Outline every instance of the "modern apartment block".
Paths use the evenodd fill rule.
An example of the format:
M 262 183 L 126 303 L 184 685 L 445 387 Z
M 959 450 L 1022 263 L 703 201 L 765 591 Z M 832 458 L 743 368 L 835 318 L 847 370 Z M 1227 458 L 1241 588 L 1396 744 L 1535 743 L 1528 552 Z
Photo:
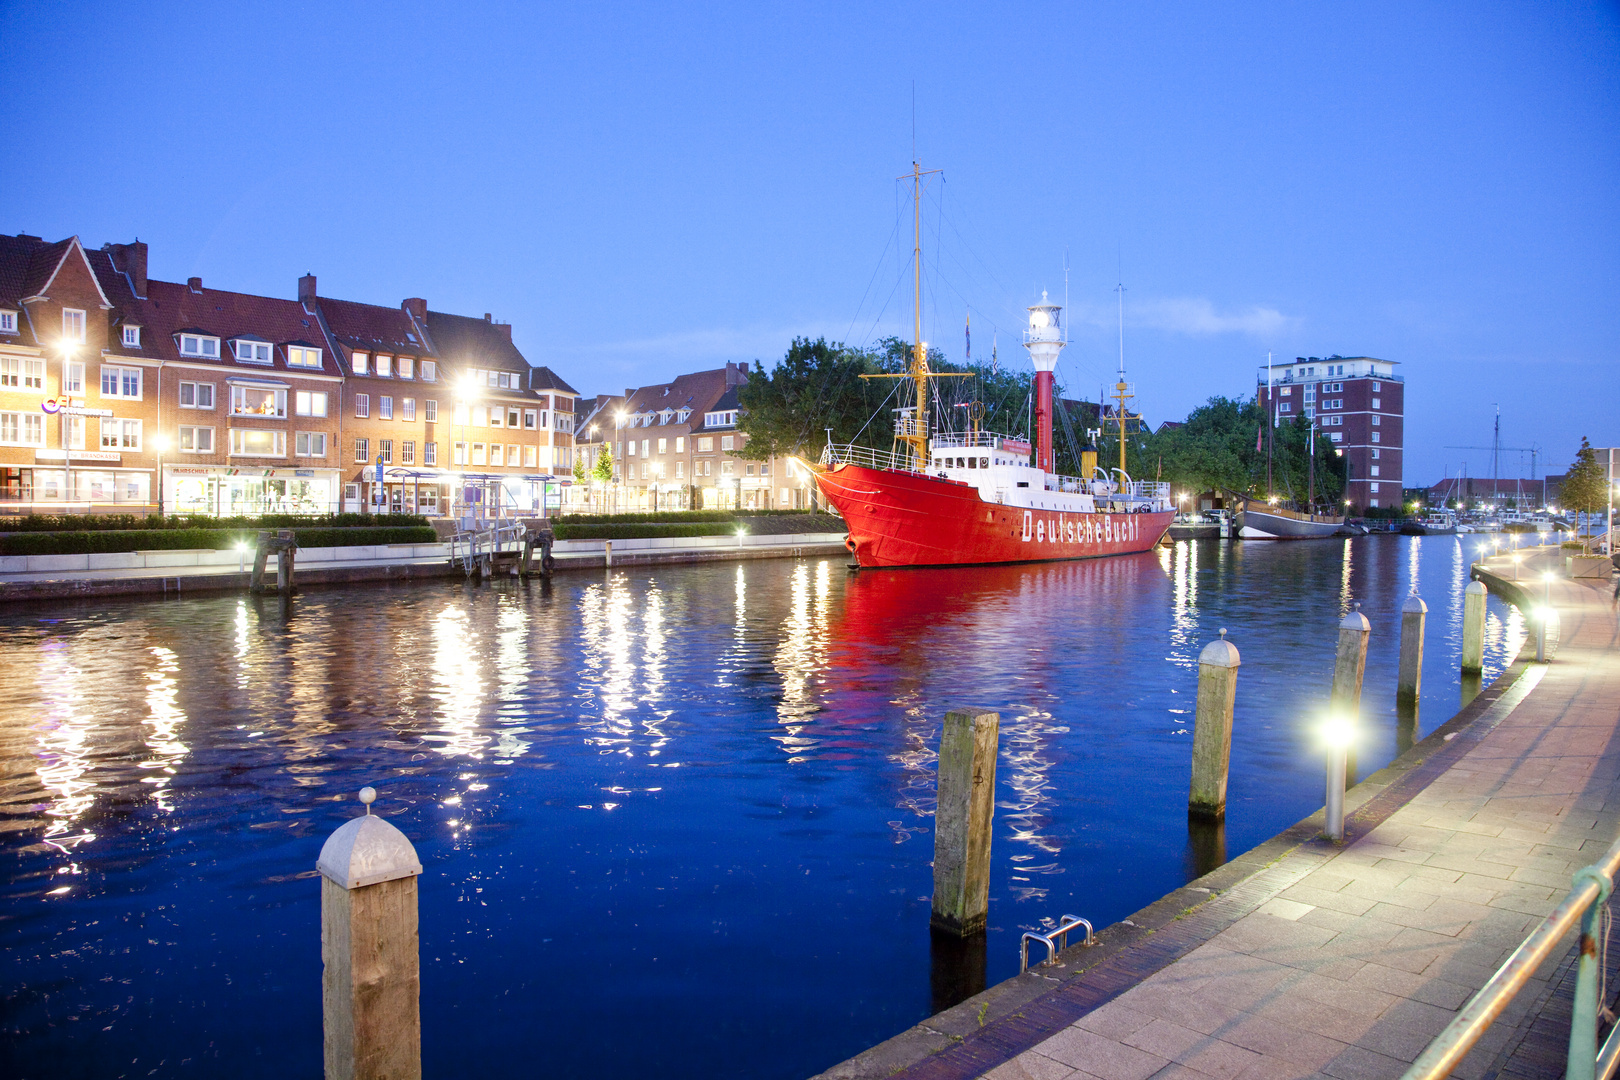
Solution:
M 738 390 L 748 377 L 748 363 L 727 363 L 725 367 L 681 375 L 670 383 L 627 389 L 623 396 L 600 396 L 577 434 L 591 466 L 605 453 L 613 457 L 613 482 L 596 486 L 599 510 L 804 508 L 810 505 L 810 475 L 789 462 L 774 458 L 761 462 L 739 457 L 748 437 L 736 429 L 739 413 Z
M 509 324 L 432 311 L 417 297 L 392 308 L 320 297 L 313 274 L 299 280 L 296 299 L 274 298 L 147 278 L 147 246 L 139 242 L 86 250 L 75 237 L 52 244 L 23 235 L 0 237 L 0 513 L 119 510 L 241 514 L 339 511 L 453 513 L 465 508 L 523 514 L 557 503 L 573 464 L 573 389 L 548 369 L 530 365 L 512 343 Z
M 1356 510 L 1399 506 L 1403 500 L 1404 378 L 1393 371 L 1398 362 L 1365 357 L 1298 357 L 1292 362 L 1260 367 L 1257 398 L 1275 423 L 1304 416 L 1312 421 L 1319 438 L 1327 438 L 1348 462 L 1350 480 L 1345 497 Z

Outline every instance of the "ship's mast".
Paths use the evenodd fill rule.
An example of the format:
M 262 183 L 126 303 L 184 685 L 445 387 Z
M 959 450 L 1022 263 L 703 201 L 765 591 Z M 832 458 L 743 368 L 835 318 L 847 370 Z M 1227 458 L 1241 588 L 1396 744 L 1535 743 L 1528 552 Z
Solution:
M 929 458 L 928 370 L 927 347 L 921 337 L 921 261 L 920 202 L 922 178 L 941 170 L 922 170 L 919 163 L 914 160 L 911 178 L 913 189 L 914 213 L 914 331 L 913 356 L 910 375 L 916 386 L 916 412 L 909 422 L 901 422 L 899 438 L 912 448 L 915 468 L 926 469 Z
M 1117 416 L 1119 432 L 1119 461 L 1120 483 L 1123 483 L 1126 464 L 1126 422 L 1129 417 L 1124 403 L 1134 397 L 1125 379 L 1124 351 L 1123 346 L 1123 283 L 1117 285 L 1119 311 L 1119 358 L 1118 377 L 1115 393 L 1111 395 L 1117 402 Z

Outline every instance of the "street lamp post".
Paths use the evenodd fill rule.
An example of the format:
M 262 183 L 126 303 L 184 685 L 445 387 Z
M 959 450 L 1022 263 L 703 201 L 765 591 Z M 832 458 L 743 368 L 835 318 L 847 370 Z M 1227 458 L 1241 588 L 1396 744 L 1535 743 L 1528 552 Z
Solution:
M 163 456 L 170 448 L 170 442 L 166 435 L 160 434 L 153 439 L 153 445 L 157 454 L 157 495 L 156 502 L 158 515 L 161 521 L 165 517 L 164 508 L 163 475 Z
M 68 392 L 69 382 L 69 369 L 74 350 L 73 345 L 64 338 L 60 343 L 62 371 L 59 387 L 59 423 L 60 443 L 63 454 L 64 476 L 64 501 L 73 502 L 74 492 L 72 481 L 70 436 L 71 420 L 68 410 L 72 399 Z M 90 512 L 87 504 L 86 513 Z

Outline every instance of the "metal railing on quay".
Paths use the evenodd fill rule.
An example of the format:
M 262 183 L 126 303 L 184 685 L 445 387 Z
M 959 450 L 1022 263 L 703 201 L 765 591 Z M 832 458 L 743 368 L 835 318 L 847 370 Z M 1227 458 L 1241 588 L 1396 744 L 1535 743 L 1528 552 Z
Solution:
M 1401 1080 L 1436 1080 L 1448 1076 L 1557 947 L 1564 934 L 1580 920 L 1579 956 L 1566 1067 L 1566 1080 L 1610 1080 L 1620 1062 L 1620 1024 L 1613 1027 L 1600 1049 L 1596 1043 L 1600 1012 L 1605 1009 L 1601 987 L 1605 957 L 1601 954 L 1608 938 L 1604 924 L 1615 871 L 1620 868 L 1620 843 L 1618 839 L 1600 861 L 1573 873 L 1573 889 L 1513 953 L 1483 987 L 1411 1065 Z

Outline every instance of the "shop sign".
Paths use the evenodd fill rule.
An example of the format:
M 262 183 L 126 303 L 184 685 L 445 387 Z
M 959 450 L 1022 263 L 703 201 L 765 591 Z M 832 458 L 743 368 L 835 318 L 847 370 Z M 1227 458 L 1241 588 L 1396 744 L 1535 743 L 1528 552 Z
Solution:
M 311 469 L 298 469 L 294 471 L 295 477 L 304 478 L 310 478 L 315 476 L 315 471 Z
M 113 410 L 68 406 L 63 406 L 58 411 L 61 415 L 72 416 L 83 416 L 109 418 L 114 415 Z
M 208 476 L 212 474 L 214 470 L 204 467 L 192 467 L 168 466 L 165 471 L 172 475 L 185 476 Z
M 121 462 L 121 454 L 116 452 L 90 451 L 72 451 L 70 456 L 62 450 L 42 449 L 35 451 L 36 461 L 65 461 L 107 462 L 116 463 Z

